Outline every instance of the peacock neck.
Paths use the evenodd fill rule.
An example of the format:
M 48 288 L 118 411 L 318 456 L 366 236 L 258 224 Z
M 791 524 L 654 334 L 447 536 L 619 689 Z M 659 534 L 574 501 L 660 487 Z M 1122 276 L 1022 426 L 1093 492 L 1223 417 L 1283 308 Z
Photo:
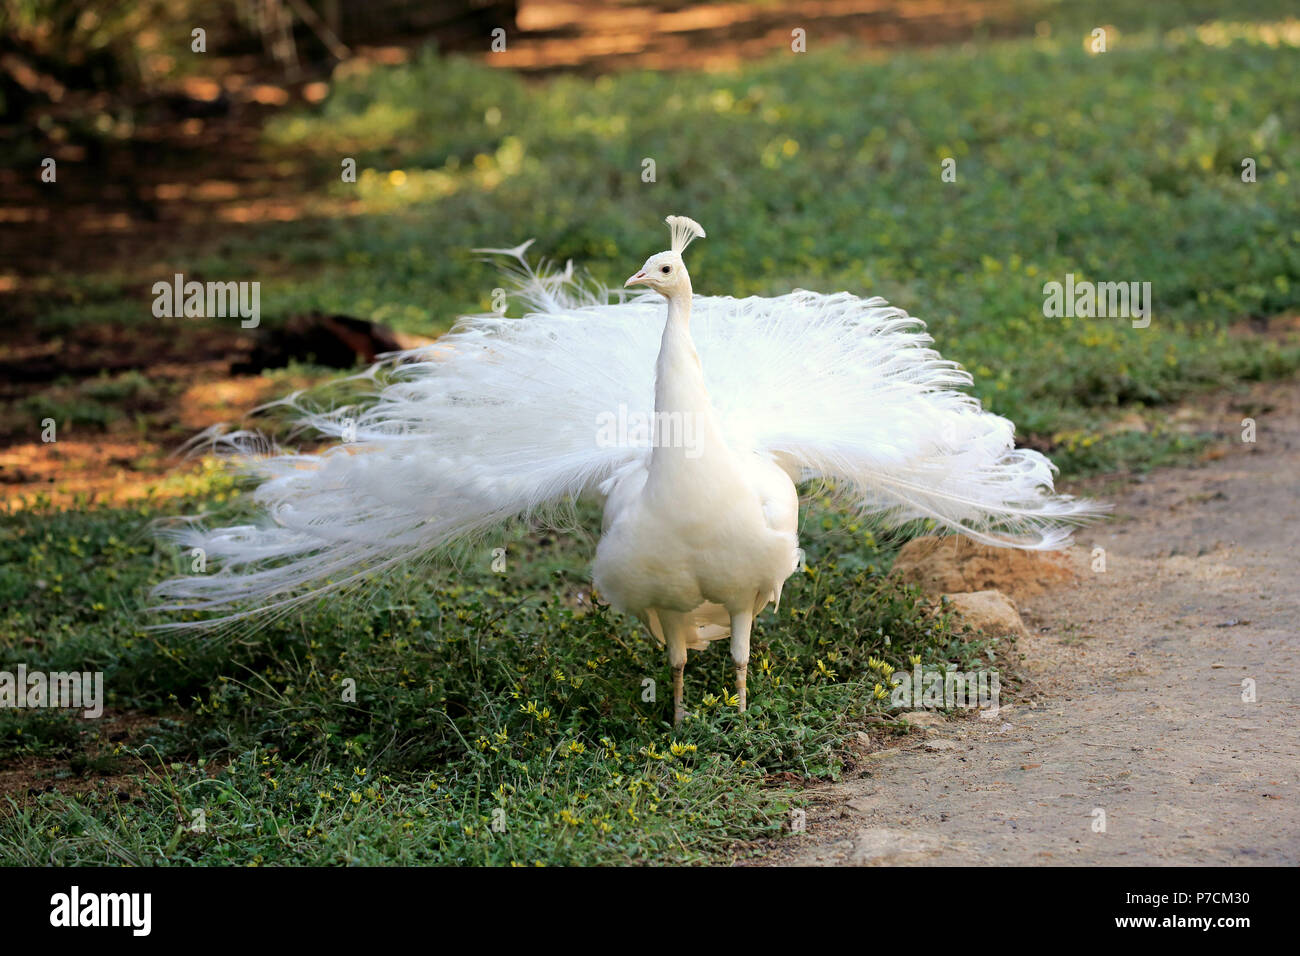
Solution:
M 706 399 L 702 371 L 690 332 L 691 302 L 689 295 L 672 297 L 668 301 L 668 312 L 656 366 L 655 393 L 655 412 L 660 413 L 695 412 Z
M 689 288 L 685 293 L 668 298 L 668 311 L 656 367 L 655 392 L 655 438 L 651 464 L 651 473 L 662 475 L 675 472 L 681 465 L 710 457 L 710 452 L 720 445 L 720 432 L 704 381 L 703 370 L 690 333 L 691 297 Z

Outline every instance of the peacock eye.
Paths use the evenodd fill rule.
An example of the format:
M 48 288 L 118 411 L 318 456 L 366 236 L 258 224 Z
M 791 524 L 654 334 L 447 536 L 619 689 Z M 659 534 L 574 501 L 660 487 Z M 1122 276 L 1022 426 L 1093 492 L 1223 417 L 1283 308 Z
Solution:
M 664 265 L 661 270 L 663 274 L 669 274 L 671 270 L 670 266 Z

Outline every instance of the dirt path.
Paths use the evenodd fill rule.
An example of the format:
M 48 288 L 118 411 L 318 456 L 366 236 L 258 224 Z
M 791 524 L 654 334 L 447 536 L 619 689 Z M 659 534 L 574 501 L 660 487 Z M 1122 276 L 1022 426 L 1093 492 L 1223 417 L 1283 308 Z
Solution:
M 1297 864 L 1300 856 L 1300 589 L 1300 387 L 1294 383 L 1255 390 L 1265 398 L 1255 445 L 1236 443 L 1222 457 L 1201 467 L 1164 470 L 1110 494 L 1116 519 L 1081 537 L 1073 555 L 1080 582 L 1020 603 L 1031 637 L 1019 643 L 1025 671 L 1040 690 L 1030 704 L 1003 708 L 997 720 L 957 719 L 904 739 L 898 753 L 864 761 L 844 782 L 816 790 L 804 832 L 780 841 L 766 862 L 781 865 L 1004 864 Z M 1106 573 L 1091 572 L 1091 549 L 1106 549 Z M 1258 702 L 1243 703 L 1243 682 L 1254 680 Z M 1093 827 L 1105 812 L 1105 832 Z

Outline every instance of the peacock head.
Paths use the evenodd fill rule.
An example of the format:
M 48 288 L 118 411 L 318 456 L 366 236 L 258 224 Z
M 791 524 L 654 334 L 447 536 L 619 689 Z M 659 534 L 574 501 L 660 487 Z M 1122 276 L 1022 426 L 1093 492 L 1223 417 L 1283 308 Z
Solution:
M 693 239 L 707 236 L 702 227 L 692 219 L 682 216 L 667 216 L 666 221 L 671 231 L 671 249 L 649 257 L 638 272 L 627 279 L 625 287 L 642 284 L 670 299 L 680 295 L 691 296 L 691 283 L 681 254 Z

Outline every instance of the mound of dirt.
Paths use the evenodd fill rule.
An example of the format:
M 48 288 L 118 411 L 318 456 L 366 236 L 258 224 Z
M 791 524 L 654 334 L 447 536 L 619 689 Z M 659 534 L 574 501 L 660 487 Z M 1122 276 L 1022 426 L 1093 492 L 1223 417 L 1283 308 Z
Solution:
M 1051 587 L 1074 580 L 1074 572 L 1066 556 L 1057 552 L 1030 552 L 1006 548 L 996 548 L 975 544 L 959 536 L 928 536 L 913 540 L 903 547 L 894 564 L 892 573 L 904 582 L 918 585 L 928 594 L 935 595 L 996 590 L 1017 599 L 1036 595 Z

